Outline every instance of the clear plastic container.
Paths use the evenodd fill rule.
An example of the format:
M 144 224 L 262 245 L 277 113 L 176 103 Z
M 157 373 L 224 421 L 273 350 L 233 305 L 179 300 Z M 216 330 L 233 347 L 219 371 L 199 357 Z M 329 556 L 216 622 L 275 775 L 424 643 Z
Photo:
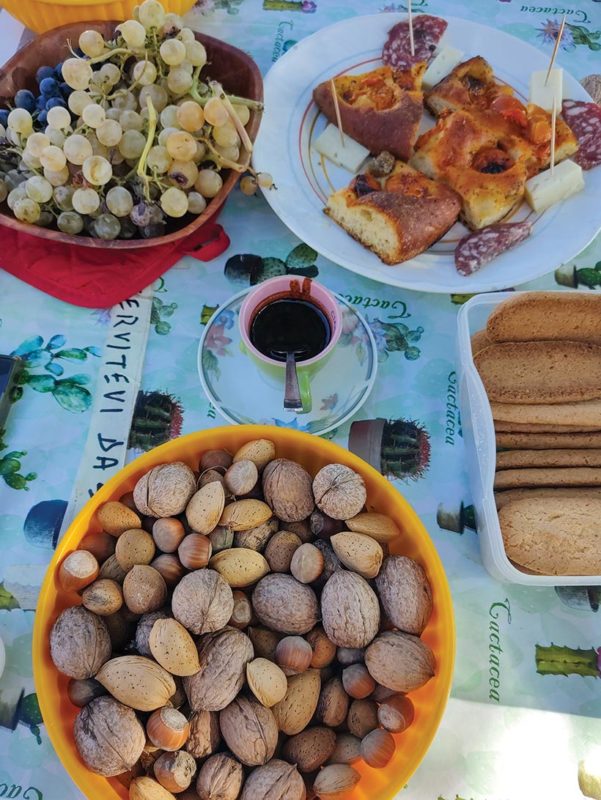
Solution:
M 474 365 L 470 337 L 475 333 L 485 328 L 489 315 L 503 300 L 515 296 L 517 292 L 496 292 L 488 294 L 479 294 L 470 299 L 461 309 L 458 316 L 458 338 L 460 409 L 472 498 L 475 510 L 482 560 L 489 573 L 495 578 L 502 581 L 531 586 L 582 585 L 588 586 L 601 585 L 601 576 L 551 576 L 527 574 L 516 568 L 507 557 L 503 543 L 493 490 L 496 460 L 496 445 L 494 425 L 490 405 L 482 382 Z

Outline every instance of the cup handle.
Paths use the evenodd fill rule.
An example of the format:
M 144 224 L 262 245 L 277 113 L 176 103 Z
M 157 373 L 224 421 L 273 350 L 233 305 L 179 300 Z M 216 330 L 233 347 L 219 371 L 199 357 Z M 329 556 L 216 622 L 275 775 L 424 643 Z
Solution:
M 312 409 L 312 401 L 310 379 L 309 371 L 305 369 L 298 369 L 297 374 L 302 404 L 302 411 L 299 413 L 309 413 Z

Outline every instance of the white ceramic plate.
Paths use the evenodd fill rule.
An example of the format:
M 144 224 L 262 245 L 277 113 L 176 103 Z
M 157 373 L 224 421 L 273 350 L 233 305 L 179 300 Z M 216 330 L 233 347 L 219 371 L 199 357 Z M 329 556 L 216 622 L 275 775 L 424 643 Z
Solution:
M 313 87 L 337 74 L 369 71 L 381 64 L 380 55 L 389 29 L 406 15 L 382 14 L 351 18 L 325 28 L 302 40 L 277 61 L 265 79 L 265 112 L 254 152 L 254 166 L 273 175 L 277 190 L 264 191 L 266 199 L 283 222 L 300 238 L 328 259 L 364 276 L 389 284 L 416 290 L 446 293 L 491 291 L 514 286 L 549 272 L 572 258 L 585 248 L 601 228 L 598 199 L 601 194 L 601 167 L 586 172 L 584 191 L 539 215 L 534 215 L 525 204 L 512 215 L 512 222 L 530 218 L 534 225 L 532 234 L 525 242 L 501 256 L 470 277 L 463 277 L 455 271 L 453 255 L 455 244 L 468 230 L 458 223 L 442 239 L 426 252 L 408 262 L 392 267 L 382 263 L 377 256 L 356 242 L 323 213 L 325 199 L 330 192 L 348 184 L 352 175 L 320 159 L 310 144 L 328 124 L 311 99 Z M 547 68 L 549 56 L 518 39 L 500 31 L 463 19 L 447 17 L 448 27 L 441 42 L 463 49 L 466 59 L 480 54 L 491 63 L 497 78 L 510 84 L 523 97 L 527 97 L 529 77 L 533 70 Z M 564 72 L 564 97 L 590 101 L 589 95 L 573 77 Z

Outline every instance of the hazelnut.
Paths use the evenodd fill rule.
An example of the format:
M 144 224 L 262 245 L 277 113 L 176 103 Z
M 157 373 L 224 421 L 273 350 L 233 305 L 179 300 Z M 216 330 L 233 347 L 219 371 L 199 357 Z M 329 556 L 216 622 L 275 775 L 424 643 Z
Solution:
M 123 595 L 120 585 L 114 581 L 109 579 L 98 579 L 83 590 L 82 595 L 82 604 L 90 611 L 100 616 L 108 616 L 118 611 L 121 607 L 123 603 Z
M 329 763 L 351 764 L 358 760 L 361 756 L 360 752 L 361 740 L 351 734 L 343 733 L 339 733 L 336 737 L 336 745 L 329 759 Z
M 342 673 L 342 680 L 345 691 L 351 697 L 355 699 L 363 699 L 369 696 L 375 689 L 376 683 L 369 673 L 364 664 L 355 664 L 345 668 Z
M 412 702 L 407 696 L 400 694 L 395 694 L 382 702 L 378 708 L 378 722 L 387 730 L 394 733 L 399 733 L 405 730 L 413 722 L 414 714 L 414 708 Z
M 294 553 L 302 544 L 300 539 L 296 534 L 283 530 L 274 534 L 268 542 L 264 552 L 265 557 L 272 572 L 286 573 L 290 571 L 291 563 Z
M 233 590 L 234 606 L 232 615 L 228 623 L 229 625 L 240 629 L 244 629 L 250 625 L 254 616 L 252 606 L 249 598 L 240 590 Z
M 178 548 L 178 553 L 179 559 L 183 566 L 191 570 L 195 570 L 207 566 L 211 557 L 212 549 L 211 542 L 207 536 L 197 533 L 191 533 L 184 538 Z
M 395 742 L 393 736 L 387 731 L 380 729 L 375 729 L 365 736 L 361 743 L 361 755 L 368 765 L 375 768 L 383 768 L 388 764 L 394 754 L 395 748 Z
M 59 569 L 58 580 L 61 585 L 65 590 L 69 591 L 73 590 L 77 591 L 91 584 L 97 578 L 99 571 L 99 565 L 95 556 L 90 552 L 86 550 L 76 550 L 68 555 L 63 561 Z
M 306 635 L 306 639 L 313 649 L 313 654 L 310 666 L 317 669 L 322 669 L 332 663 L 336 655 L 337 650 L 336 646 L 330 641 L 321 627 L 316 627 Z
M 199 468 L 201 472 L 210 469 L 220 468 L 224 469 L 228 469 L 233 460 L 232 456 L 226 451 L 221 449 L 214 449 L 205 452 L 202 456 L 199 463 Z
M 90 702 L 100 696 L 106 695 L 106 690 L 99 682 L 92 678 L 78 680 L 74 679 L 70 680 L 67 689 L 69 700 L 76 706 L 82 708 Z
M 250 460 L 239 460 L 231 465 L 227 470 L 224 476 L 225 485 L 228 491 L 233 495 L 239 497 L 247 494 L 252 491 L 258 479 L 258 470 L 256 465 Z
M 344 666 L 348 666 L 359 663 L 363 663 L 364 659 L 364 650 L 361 648 L 339 647 L 337 649 L 337 661 Z
M 333 519 L 323 512 L 319 510 L 315 510 L 311 515 L 310 520 L 310 529 L 314 536 L 326 540 L 333 535 L 345 530 L 345 526 L 343 520 Z
M 347 725 L 350 733 L 362 739 L 370 732 L 378 727 L 377 710 L 377 705 L 373 700 L 367 699 L 353 700 L 350 706 L 347 718 Z
M 324 557 L 320 550 L 312 544 L 308 543 L 303 543 L 293 554 L 290 566 L 290 571 L 295 578 L 302 583 L 307 584 L 316 580 L 322 573 L 324 566 Z
M 127 573 L 120 565 L 115 554 L 110 555 L 100 567 L 99 576 L 101 578 L 105 578 L 113 580 L 121 585 L 122 585 Z
M 286 522 L 284 527 L 291 532 L 296 534 L 300 538 L 302 543 L 311 542 L 315 538 L 310 528 L 309 521 L 306 519 L 295 522 Z
M 171 554 L 162 554 L 154 559 L 149 565 L 160 573 L 168 587 L 173 587 L 177 585 L 185 573 L 185 569 L 177 555 Z
M 116 539 L 103 531 L 95 533 L 88 533 L 82 539 L 79 544 L 80 549 L 88 551 L 94 555 L 100 564 L 104 562 L 115 553 Z
M 176 752 L 166 752 L 159 756 L 154 763 L 153 768 L 154 774 L 156 779 L 164 788 L 173 793 L 179 793 L 187 789 L 190 785 L 196 773 L 197 768 L 195 759 L 187 752 L 181 750 Z
M 297 674 L 303 672 L 309 668 L 313 656 L 313 652 L 311 646 L 306 640 L 299 636 L 286 636 L 276 645 L 275 656 L 278 665 L 284 670 L 285 674 L 290 675 Z
M 355 516 L 362 510 L 365 504 L 367 495 L 363 478 L 353 470 L 343 464 L 328 464 L 320 470 L 314 478 L 312 486 L 316 504 L 320 510 L 334 519 L 345 520 Z
M 131 529 L 124 532 L 119 538 L 116 545 L 115 554 L 120 566 L 127 572 L 135 565 L 148 565 L 153 560 L 156 550 L 152 536 L 147 532 L 141 529 Z
M 127 573 L 123 586 L 123 597 L 129 610 L 138 614 L 142 614 L 157 610 L 163 606 L 167 598 L 167 586 L 161 574 L 154 568 L 144 565 L 136 565 Z
M 156 545 L 163 553 L 175 553 L 185 535 L 185 530 L 181 521 L 175 518 L 159 518 L 153 524 L 152 531 L 152 535 Z
M 169 752 L 178 750 L 183 747 L 188 738 L 190 731 L 190 726 L 186 718 L 181 712 L 170 706 L 166 706 L 153 712 L 149 718 L 146 727 L 148 737 L 152 744 L 161 749 Z

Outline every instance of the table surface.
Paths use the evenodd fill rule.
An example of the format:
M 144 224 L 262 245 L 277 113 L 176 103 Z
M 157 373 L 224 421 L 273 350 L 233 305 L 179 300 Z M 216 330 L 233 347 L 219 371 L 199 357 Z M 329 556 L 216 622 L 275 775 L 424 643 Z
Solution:
M 249 199 L 235 191 L 220 219 L 232 241 L 227 253 L 207 264 L 186 257 L 127 307 L 95 310 L 76 308 L 46 296 L 0 270 L 0 351 L 22 353 L 28 357 L 28 382 L 12 407 L 0 447 L 0 633 L 6 648 L 6 669 L 0 680 L 0 797 L 71 799 L 81 796 L 58 762 L 39 714 L 32 678 L 31 636 L 37 593 L 54 546 L 62 514 L 73 494 L 75 506 L 126 460 L 174 436 L 222 423 L 218 414 L 201 392 L 196 365 L 198 342 L 211 312 L 244 286 L 225 275 L 226 260 L 240 254 L 284 259 L 298 243 L 259 197 Z M 370 323 L 378 347 L 379 373 L 373 394 L 354 418 L 328 436 L 347 447 L 353 421 L 382 419 L 403 424 L 422 443 L 420 461 L 395 472 L 394 483 L 419 512 L 442 557 L 451 584 L 457 621 L 457 661 L 451 700 L 433 747 L 402 795 L 410 800 L 569 800 L 582 797 L 577 781 L 577 764 L 601 742 L 601 695 L 593 650 L 600 646 L 597 591 L 574 593 L 569 606 L 552 587 L 535 589 L 496 582 L 483 570 L 476 531 L 468 525 L 470 501 L 457 393 L 455 338 L 457 310 L 466 297 L 415 293 L 385 286 L 354 275 L 307 251 L 321 281 L 345 297 Z M 189 24 L 249 51 L 264 72 L 296 41 L 331 22 L 361 13 L 406 11 L 404 4 L 371 0 L 200 0 L 189 16 Z M 414 11 L 467 17 L 524 39 L 550 55 L 562 14 L 567 13 L 567 29 L 557 61 L 579 79 L 600 70 L 601 6 L 598 0 L 578 0 L 558 6 L 532 5 L 513 0 L 414 0 Z M 128 384 L 122 396 L 106 365 L 115 335 L 132 325 Z M 127 430 L 118 427 L 98 451 L 99 420 L 106 397 L 123 399 Z M 15 50 L 23 33 L 22 27 L 0 10 L 0 64 Z M 601 236 L 572 262 L 577 269 L 591 268 L 601 261 Z M 230 339 L 225 325 L 211 346 L 216 359 L 228 359 Z M 437 520 L 460 515 L 468 522 L 455 531 L 440 527 Z M 519 288 L 561 288 L 552 274 Z

